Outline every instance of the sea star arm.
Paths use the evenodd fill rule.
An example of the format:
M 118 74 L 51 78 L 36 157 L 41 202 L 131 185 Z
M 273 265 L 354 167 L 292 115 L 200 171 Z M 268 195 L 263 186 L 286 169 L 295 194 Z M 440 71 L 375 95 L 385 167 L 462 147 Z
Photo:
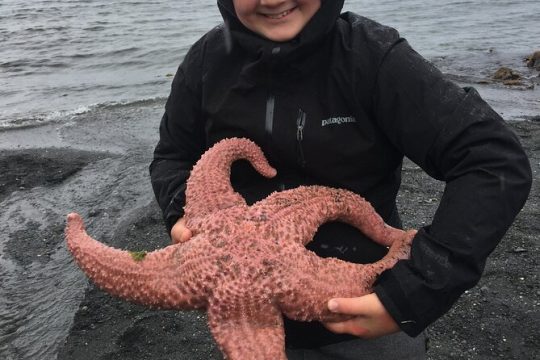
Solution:
M 279 291 L 277 297 L 277 304 L 282 312 L 291 319 L 302 321 L 330 321 L 343 320 L 343 316 L 331 313 L 326 306 L 329 299 L 336 297 L 357 297 L 370 293 L 372 285 L 378 274 L 372 270 L 366 270 L 366 265 L 349 263 L 335 258 L 319 258 L 315 253 L 300 249 L 287 249 L 294 268 L 280 274 L 281 279 L 277 279 Z M 301 244 L 294 244 L 300 248 Z
M 295 269 L 280 275 L 285 277 L 282 281 L 281 290 L 278 297 L 278 303 L 282 312 L 291 319 L 306 321 L 314 320 L 323 321 L 331 321 L 342 320 L 343 317 L 330 313 L 327 308 L 327 301 L 335 297 L 359 297 L 372 292 L 372 287 L 377 277 L 384 271 L 394 266 L 399 260 L 408 258 L 411 243 L 416 231 L 402 232 L 402 236 L 392 244 L 388 253 L 380 260 L 371 264 L 356 264 L 347 262 L 334 258 L 319 258 L 315 253 L 292 248 L 294 245 L 300 247 L 300 244 L 291 245 L 287 252 Z
M 78 214 L 73 213 L 68 216 L 68 222 L 65 233 L 68 247 L 80 267 L 97 286 L 111 294 L 132 302 L 159 308 L 176 309 L 193 309 L 205 306 L 207 295 L 207 287 L 202 283 L 208 280 L 203 278 L 205 269 L 200 266 L 205 260 L 189 251 L 192 245 L 172 245 L 160 250 L 140 255 L 141 259 L 136 260 L 132 253 L 110 247 L 92 238 L 86 233 L 82 219 Z
M 350 191 L 319 186 L 302 186 L 294 189 L 273 194 L 253 206 L 252 213 L 257 214 L 266 214 L 274 220 L 272 226 L 279 230 L 278 236 L 285 236 L 305 245 L 311 241 L 317 230 L 324 223 L 330 221 L 339 221 L 347 223 L 355 227 L 375 242 L 388 247 L 396 240 L 401 239 L 403 231 L 387 225 L 377 213 L 370 203 L 360 196 Z
M 266 177 L 274 177 L 277 171 L 270 166 L 260 148 L 254 143 L 247 139 L 234 138 L 221 141 L 215 144 L 212 148 L 204 154 L 194 167 L 187 182 L 185 214 L 187 221 L 186 227 L 190 228 L 189 220 L 211 214 L 217 211 L 239 205 L 246 205 L 245 200 L 232 187 L 230 181 L 230 173 L 231 165 L 235 160 L 242 159 L 248 160 L 260 174 Z
M 261 360 L 286 360 L 285 349 L 285 339 L 282 316 L 278 308 L 268 299 L 257 297 L 257 293 L 250 294 L 252 296 L 239 295 L 237 291 L 232 291 L 221 288 L 213 292 L 216 296 L 211 299 L 208 309 L 208 321 L 210 329 L 221 351 L 225 354 L 227 359 L 236 360 L 254 359 Z M 223 287 L 230 289 L 231 285 Z

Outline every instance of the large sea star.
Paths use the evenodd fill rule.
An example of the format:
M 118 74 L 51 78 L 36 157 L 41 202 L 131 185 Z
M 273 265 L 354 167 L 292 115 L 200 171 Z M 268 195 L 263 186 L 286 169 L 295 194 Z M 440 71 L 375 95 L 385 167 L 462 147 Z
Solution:
M 345 319 L 328 311 L 326 304 L 332 297 L 356 297 L 369 293 L 377 276 L 401 259 L 407 258 L 415 231 L 403 231 L 387 226 L 368 202 L 350 191 L 319 186 L 307 186 L 275 193 L 251 206 L 232 188 L 230 181 L 230 169 L 232 162 L 238 159 L 248 159 L 258 172 L 267 177 L 272 177 L 277 173 L 268 163 L 259 147 L 248 139 L 227 139 L 218 143 L 205 153 L 194 167 L 187 184 L 185 213 L 186 225 L 194 234 L 189 241 L 172 245 L 136 258 L 133 253 L 109 247 L 93 239 L 86 233 L 81 217 L 75 213 L 69 214 L 66 230 L 67 243 L 78 264 L 92 281 L 106 291 L 123 299 L 154 307 L 170 309 L 206 309 L 210 329 L 219 347 L 227 358 L 240 360 L 251 359 L 286 359 L 282 314 L 292 319 L 306 321 L 330 321 Z M 333 258 L 321 258 L 305 248 L 321 224 L 334 220 L 350 223 L 378 243 L 390 247 L 387 255 L 378 262 L 363 265 L 350 263 Z

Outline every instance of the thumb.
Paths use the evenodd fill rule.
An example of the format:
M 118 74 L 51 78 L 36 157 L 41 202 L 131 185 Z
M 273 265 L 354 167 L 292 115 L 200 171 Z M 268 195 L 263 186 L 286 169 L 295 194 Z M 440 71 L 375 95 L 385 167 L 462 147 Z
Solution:
M 334 313 L 338 313 L 342 314 L 360 316 L 365 310 L 365 305 L 362 297 L 355 298 L 335 298 L 328 301 L 327 305 L 329 310 Z
M 184 218 L 180 218 L 174 225 L 171 230 L 171 238 L 174 244 L 175 243 L 180 243 L 188 241 L 191 237 L 192 235 L 191 230 L 190 230 L 185 226 L 185 222 Z
M 180 236 L 180 240 L 181 242 L 185 242 L 189 240 L 192 236 L 192 232 L 187 227 L 183 227 Z

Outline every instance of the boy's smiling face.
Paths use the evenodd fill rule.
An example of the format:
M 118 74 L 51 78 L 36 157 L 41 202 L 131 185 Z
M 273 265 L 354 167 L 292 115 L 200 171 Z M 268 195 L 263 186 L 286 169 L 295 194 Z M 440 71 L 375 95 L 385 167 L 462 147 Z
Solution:
M 321 0 L 233 0 L 234 7 L 238 18 L 242 24 L 252 31 L 273 41 L 280 42 L 288 41 L 297 36 L 321 6 Z

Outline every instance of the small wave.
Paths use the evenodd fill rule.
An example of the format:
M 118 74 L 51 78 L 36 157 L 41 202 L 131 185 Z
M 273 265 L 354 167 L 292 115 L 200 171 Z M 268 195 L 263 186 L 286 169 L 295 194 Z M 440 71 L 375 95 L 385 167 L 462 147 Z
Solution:
M 78 52 L 69 53 L 55 56 L 55 59 L 75 60 L 88 59 L 94 58 L 97 59 L 104 59 L 109 62 L 103 63 L 96 63 L 88 65 L 89 68 L 95 67 L 96 68 L 101 68 L 106 67 L 110 65 L 117 65 L 121 66 L 130 65 L 143 65 L 148 62 L 148 56 L 143 63 L 143 61 L 126 61 L 122 63 L 118 63 L 118 61 L 110 58 L 110 57 L 132 53 L 142 49 L 135 47 L 134 47 L 109 51 Z M 141 56 L 135 55 L 131 57 L 139 58 L 143 58 Z M 149 54 L 153 54 L 150 51 Z
M 67 118 L 69 118 L 89 112 L 93 106 L 81 106 L 77 108 L 70 110 L 55 111 L 45 114 L 39 114 L 32 116 L 21 117 L 10 120 L 0 120 L 0 131 L 37 127 L 54 123 L 63 122 Z
M 65 58 L 72 59 L 82 59 L 91 58 L 96 56 L 96 53 L 73 53 L 75 54 L 66 55 L 62 56 Z
M 58 119 L 61 119 L 72 116 L 79 115 L 89 112 L 92 108 L 92 106 L 81 106 L 77 108 L 72 110 L 64 111 L 54 111 L 46 115 L 45 118 L 46 121 L 54 121 Z
M 109 109 L 126 107 L 151 106 L 161 104 L 165 102 L 167 98 L 158 96 L 159 97 L 154 97 L 142 99 L 135 100 L 117 101 L 98 104 L 97 108 Z
M 0 68 L 4 68 L 8 69 L 13 68 L 19 68 L 25 66 L 27 66 L 29 62 L 29 60 L 26 60 L 21 59 L 17 60 L 3 62 L 0 62 Z
M 119 55 L 126 54 L 134 52 L 141 50 L 140 48 L 136 47 L 128 47 L 130 48 L 125 48 L 112 51 L 106 53 L 104 54 L 108 56 L 111 55 Z
M 33 59 L 19 59 L 11 61 L 4 62 L 0 62 L 0 68 L 4 68 L 8 72 L 14 72 L 23 71 L 23 68 L 65 68 L 69 67 L 69 63 L 54 61 L 50 59 L 41 59 L 37 60 Z
M 135 67 L 139 68 L 148 65 L 148 61 L 142 60 L 132 60 L 128 61 L 124 61 L 122 62 L 116 61 L 102 62 L 91 64 L 83 66 L 78 67 L 81 69 L 99 69 L 99 70 L 115 68 L 121 69 L 125 69 L 127 67 Z M 124 85 L 118 87 L 124 87 Z
M 70 28 L 66 26 L 53 26 L 35 25 L 37 26 L 33 26 L 25 28 L 24 31 L 28 33 L 40 33 L 44 32 L 49 33 L 59 32 L 69 30 Z
M 104 27 L 106 26 L 98 25 L 94 25 L 96 26 L 92 26 L 83 28 L 84 31 L 102 31 L 108 28 Z
M 53 111 L 49 113 L 26 116 L 20 116 L 14 115 L 15 119 L 1 119 L 6 116 L 0 116 L 0 132 L 18 129 L 30 128 L 59 123 L 63 123 L 72 120 L 78 116 L 94 111 L 123 108 L 156 106 L 160 106 L 165 103 L 166 97 L 159 96 L 141 99 L 120 101 L 113 101 L 100 103 L 84 106 L 80 106 L 74 109 Z

